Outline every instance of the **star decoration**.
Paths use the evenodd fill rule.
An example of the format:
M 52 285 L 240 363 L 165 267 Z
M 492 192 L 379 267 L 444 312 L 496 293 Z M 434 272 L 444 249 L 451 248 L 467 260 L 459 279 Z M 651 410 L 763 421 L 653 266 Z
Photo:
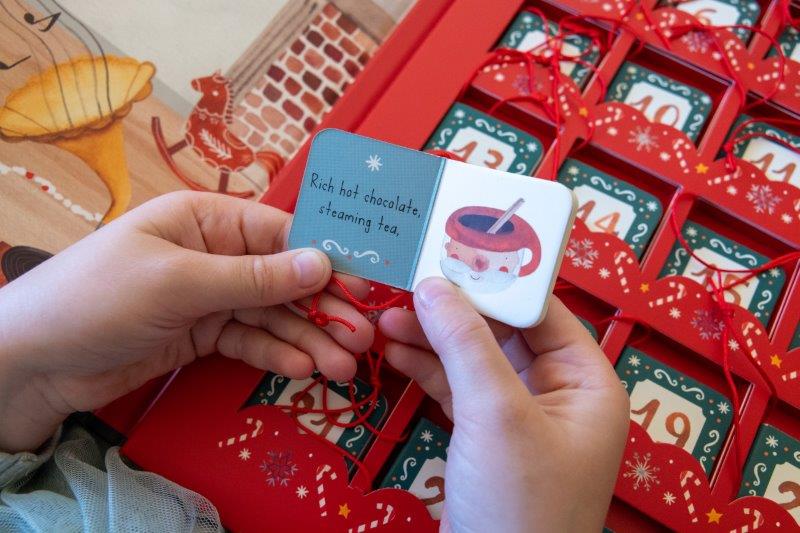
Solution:
M 340 505 L 339 504 L 339 508 L 338 515 L 343 517 L 346 519 L 349 515 L 351 511 L 349 508 L 347 503 Z
M 572 165 L 574 166 L 570 166 L 567 171 L 570 175 L 574 176 L 579 174 L 579 170 L 576 166 Z
M 772 447 L 770 448 L 775 448 L 779 445 L 777 438 L 773 435 L 769 435 L 766 439 L 765 441 L 767 446 Z
M 303 499 L 308 495 L 309 491 L 304 485 L 302 485 L 297 487 L 296 491 L 296 495 L 299 499 Z
M 698 233 L 696 228 L 692 226 L 691 226 L 686 229 L 686 235 L 690 237 L 694 237 L 697 236 Z
M 431 442 L 433 440 L 433 436 L 432 432 L 428 430 L 424 430 L 420 435 L 421 440 L 422 440 L 427 443 Z
M 588 115 L 588 109 L 585 107 L 581 107 L 580 109 L 579 107 L 578 114 L 582 117 L 587 117 Z
M 718 402 L 717 407 L 718 411 L 722 414 L 726 414 L 730 411 L 730 406 L 725 402 Z
M 700 163 L 695 166 L 695 171 L 699 174 L 704 174 L 708 172 L 709 167 L 703 163 Z
M 628 358 L 628 362 L 631 366 L 636 367 L 638 367 L 641 363 L 641 359 L 637 356 L 636 355 L 632 355 Z
M 777 267 L 769 270 L 769 275 L 774 278 L 776 278 L 780 276 L 780 271 Z
M 681 317 L 681 312 L 678 308 L 674 307 L 671 307 L 669 311 L 669 315 L 671 318 L 678 319 Z
M 781 368 L 782 360 L 777 354 L 775 354 L 770 357 L 770 364 L 778 368 Z
M 649 284 L 650 283 L 642 283 L 639 288 L 640 292 L 645 293 L 649 292 L 650 289 Z
M 248 448 L 244 448 L 239 452 L 238 456 L 242 461 L 246 461 L 250 459 L 251 457 L 251 453 L 249 449 Z
M 753 62 L 748 62 L 747 65 L 746 65 L 749 70 L 754 70 L 755 68 L 755 66 Z
M 717 512 L 715 508 L 711 507 L 713 508 L 707 513 L 705 513 L 708 518 L 708 523 L 713 523 L 720 524 L 720 520 L 723 515 L 721 513 Z
M 663 494 L 663 498 L 662 498 L 665 504 L 669 506 L 675 503 L 676 499 L 675 495 L 668 491 Z

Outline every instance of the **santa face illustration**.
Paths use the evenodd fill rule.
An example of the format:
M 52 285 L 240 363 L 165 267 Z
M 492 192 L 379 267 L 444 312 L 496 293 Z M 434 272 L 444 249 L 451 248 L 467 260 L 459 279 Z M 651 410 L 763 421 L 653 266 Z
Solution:
M 504 212 L 498 209 L 479 206 L 471 206 L 459 209 L 450 215 L 445 226 L 446 235 L 440 266 L 445 277 L 466 291 L 476 293 L 495 293 L 507 289 L 519 278 L 532 274 L 538 266 L 541 255 L 540 241 L 532 227 L 519 216 L 514 215 L 493 233 L 489 232 Z

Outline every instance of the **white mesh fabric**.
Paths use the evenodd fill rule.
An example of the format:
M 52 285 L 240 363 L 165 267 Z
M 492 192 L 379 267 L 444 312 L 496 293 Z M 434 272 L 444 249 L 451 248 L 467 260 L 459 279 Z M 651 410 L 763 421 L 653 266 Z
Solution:
M 3 490 L 0 494 L 0 532 L 32 531 L 141 532 L 213 532 L 222 531 L 217 511 L 209 501 L 200 495 L 171 482 L 153 473 L 133 470 L 121 460 L 118 447 L 109 448 L 104 455 L 99 446 L 84 429 L 73 428 L 56 449 L 53 458 L 29 479 Z

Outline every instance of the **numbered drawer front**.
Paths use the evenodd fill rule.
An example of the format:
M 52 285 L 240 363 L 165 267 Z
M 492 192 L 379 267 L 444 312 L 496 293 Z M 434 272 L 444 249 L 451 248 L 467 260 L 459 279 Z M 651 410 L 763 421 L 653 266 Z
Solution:
M 682 448 L 696 457 L 706 472 L 710 472 L 727 434 L 733 418 L 732 403 L 727 397 L 671 367 L 660 362 L 641 351 L 629 347 L 625 349 L 616 366 L 617 372 L 630 397 L 630 418 L 643 427 L 654 441 L 672 444 Z

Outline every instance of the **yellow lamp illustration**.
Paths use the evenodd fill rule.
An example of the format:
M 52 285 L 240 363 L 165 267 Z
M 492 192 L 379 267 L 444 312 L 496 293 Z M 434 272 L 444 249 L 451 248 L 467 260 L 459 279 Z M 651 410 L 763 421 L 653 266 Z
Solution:
M 111 196 L 111 204 L 100 223 L 104 224 L 123 214 L 131 201 L 131 187 L 125 156 L 122 124 L 121 119 L 131 111 L 133 104 L 148 97 L 152 90 L 151 80 L 155 73 L 154 64 L 129 58 L 103 55 L 79 58 L 53 65 L 32 76 L 20 87 L 10 92 L 0 110 L 0 138 L 9 142 L 30 141 L 52 144 L 75 155 L 85 162 L 105 184 Z

